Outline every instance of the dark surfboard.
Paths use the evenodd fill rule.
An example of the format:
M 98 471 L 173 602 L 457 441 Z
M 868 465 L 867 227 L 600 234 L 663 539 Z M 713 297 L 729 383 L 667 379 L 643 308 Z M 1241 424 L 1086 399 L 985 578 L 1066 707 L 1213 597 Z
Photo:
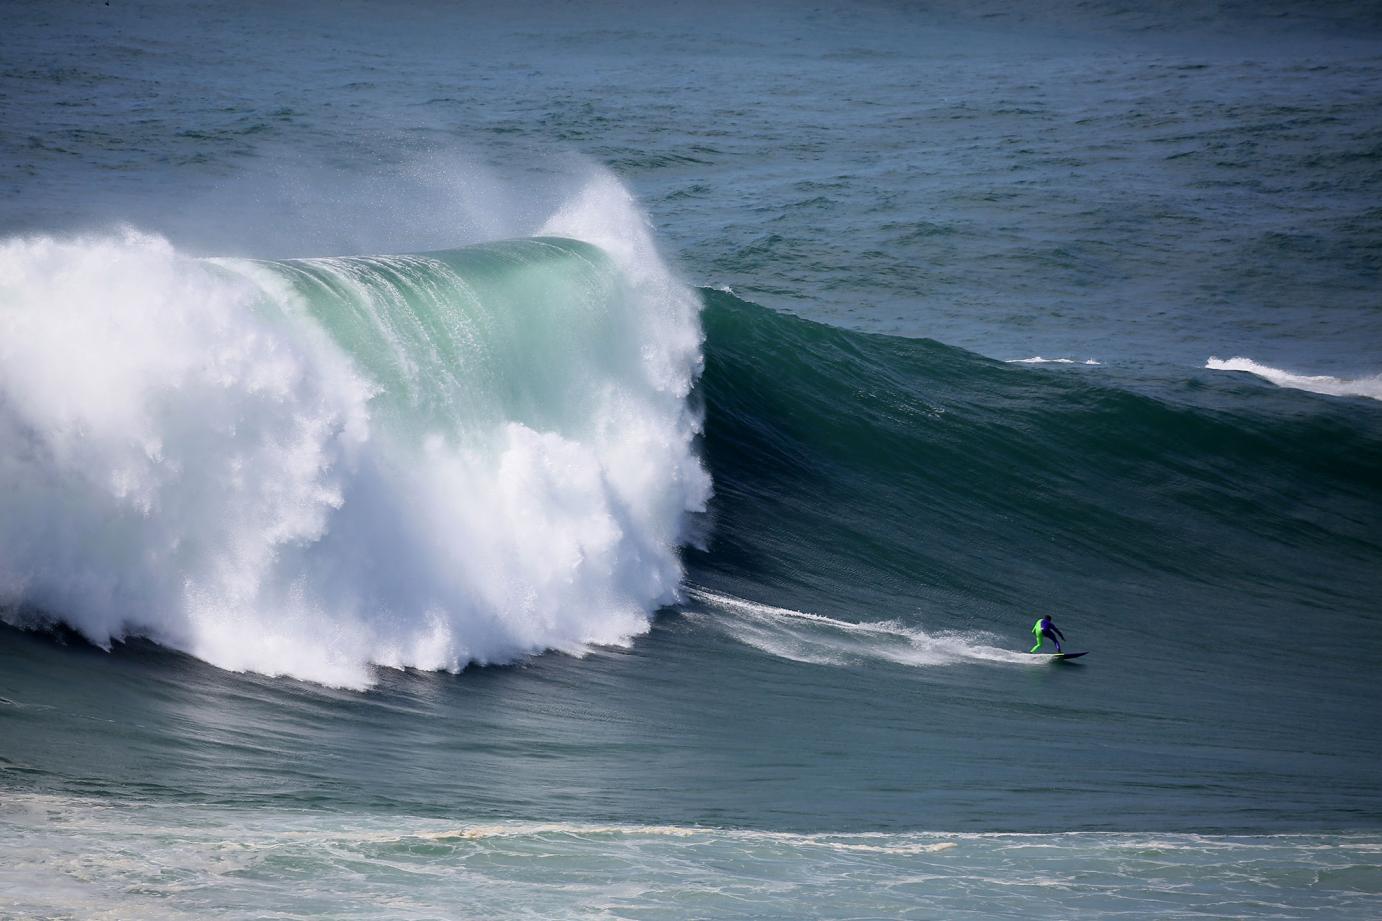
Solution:
M 1081 651 L 1082 652 L 1063 653 L 1051 654 L 1050 657 L 1053 662 L 1058 661 L 1064 661 L 1080 657 L 1088 654 L 1087 652 Z

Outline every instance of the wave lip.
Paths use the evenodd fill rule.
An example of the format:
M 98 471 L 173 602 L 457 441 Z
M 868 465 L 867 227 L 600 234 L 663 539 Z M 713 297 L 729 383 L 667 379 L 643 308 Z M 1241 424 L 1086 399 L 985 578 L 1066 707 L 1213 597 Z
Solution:
M 1307 391 L 1331 396 L 1359 396 L 1382 401 L 1382 374 L 1350 379 L 1343 379 L 1325 375 L 1303 375 L 1271 367 L 1243 357 L 1235 357 L 1225 360 L 1210 356 L 1204 367 L 1211 370 L 1246 372 L 1262 378 L 1280 387 Z
M 689 515 L 705 508 L 711 483 L 692 446 L 701 422 L 687 400 L 701 368 L 699 300 L 663 267 L 641 213 L 625 190 L 608 177 L 595 179 L 530 238 L 434 254 L 270 262 L 189 258 L 156 237 L 0 240 L 0 617 L 25 627 L 60 620 L 100 646 L 137 634 L 222 667 L 354 688 L 372 684 L 371 666 L 451 670 L 553 650 L 579 652 L 646 632 L 653 609 L 676 600 L 683 570 L 677 553 Z

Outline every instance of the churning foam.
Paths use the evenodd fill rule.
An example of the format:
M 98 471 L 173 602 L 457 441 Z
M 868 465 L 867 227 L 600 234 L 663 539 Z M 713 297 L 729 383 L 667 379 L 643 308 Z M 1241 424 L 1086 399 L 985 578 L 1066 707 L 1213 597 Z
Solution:
M 979 661 L 1033 665 L 1046 659 L 990 645 L 986 634 L 949 632 L 931 633 L 893 621 L 855 623 L 806 612 L 770 606 L 693 586 L 687 589 L 688 598 L 713 610 L 712 622 L 735 639 L 775 656 L 805 663 L 836 666 L 852 666 L 879 660 L 914 667 L 940 666 Z
M 332 281 L 307 297 L 287 264 L 189 259 L 160 238 L 133 233 L 95 239 L 14 238 L 0 244 L 0 615 L 14 624 L 60 619 L 99 645 L 136 633 L 225 667 L 357 688 L 371 683 L 370 664 L 452 670 L 548 650 L 622 642 L 647 628 L 650 610 L 675 599 L 682 572 L 677 553 L 687 513 L 704 509 L 710 481 L 691 445 L 700 424 L 686 401 L 701 367 L 699 300 L 661 264 L 644 218 L 624 188 L 608 177 L 593 180 L 540 229 L 599 245 L 612 265 L 570 275 L 590 292 L 554 291 L 566 275 L 541 273 L 541 245 L 535 241 L 510 259 L 527 302 L 549 291 L 555 306 L 525 325 L 492 311 L 467 327 L 465 281 L 415 260 L 422 282 L 400 280 L 393 262 L 307 260 L 299 267 Z M 443 389 L 444 414 L 424 414 L 374 367 L 427 371 L 437 355 L 452 355 L 455 375 L 416 373 L 413 385 Z M 363 324 L 362 342 L 385 358 L 369 362 L 324 319 L 323 310 Z M 334 283 L 353 271 L 359 284 Z M 422 301 L 437 309 L 419 320 Z
M 544 822 L 460 823 L 448 819 L 287 809 L 138 804 L 18 793 L 0 802 L 0 902 L 20 917 L 195 919 L 319 916 L 449 917 L 463 901 L 470 916 L 487 918 L 696 917 L 816 918 L 855 917 L 965 917 L 980 903 L 1004 917 L 1154 918 L 1253 917 L 1374 918 L 1381 875 L 1377 835 L 1269 835 L 1248 837 L 1096 832 L 1028 834 L 903 831 L 807 834 L 698 826 Z
M 1296 389 L 1334 396 L 1359 396 L 1382 400 L 1382 374 L 1352 379 L 1344 379 L 1321 375 L 1301 375 L 1263 365 L 1244 357 L 1236 357 L 1226 360 L 1210 357 L 1204 368 L 1214 370 L 1247 372 L 1263 378 L 1281 387 Z

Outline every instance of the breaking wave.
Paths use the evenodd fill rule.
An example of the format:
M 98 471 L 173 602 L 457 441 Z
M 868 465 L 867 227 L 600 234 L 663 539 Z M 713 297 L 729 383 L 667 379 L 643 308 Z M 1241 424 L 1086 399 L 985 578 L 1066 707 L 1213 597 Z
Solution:
M 677 598 L 686 515 L 704 508 L 711 485 L 691 445 L 701 423 L 687 402 L 701 365 L 699 299 L 666 271 L 631 196 L 610 178 L 591 182 L 530 238 L 417 255 L 269 261 L 189 258 L 162 239 L 137 233 L 93 239 L 15 238 L 0 244 L 0 525 L 0 611 L 11 624 L 64 623 L 99 645 L 139 634 L 221 666 L 354 687 L 371 683 L 370 665 L 453 670 L 539 652 L 621 642 L 646 629 L 651 610 Z
M 1212 370 L 1248 372 L 1281 387 L 1335 396 L 1359 396 L 1382 401 L 1382 374 L 1352 379 L 1344 379 L 1323 375 L 1304 375 L 1290 372 L 1264 365 L 1243 357 L 1235 357 L 1226 360 L 1212 357 L 1206 362 L 1205 368 Z

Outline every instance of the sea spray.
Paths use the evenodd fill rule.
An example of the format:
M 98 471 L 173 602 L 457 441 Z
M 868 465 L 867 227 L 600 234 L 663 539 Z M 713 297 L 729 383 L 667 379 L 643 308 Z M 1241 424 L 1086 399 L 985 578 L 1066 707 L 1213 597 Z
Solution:
M 370 664 L 452 670 L 548 650 L 620 642 L 646 629 L 651 609 L 676 598 L 685 518 L 708 500 L 709 480 L 691 446 L 700 424 L 686 403 L 700 366 L 698 300 L 667 273 L 629 196 L 611 180 L 595 179 L 544 231 L 589 236 L 608 249 L 567 239 L 529 239 L 420 256 L 258 262 L 190 259 L 159 238 L 140 235 L 66 241 L 43 238 L 9 240 L 0 249 L 0 601 L 11 623 L 61 620 L 98 645 L 139 633 L 221 666 L 356 687 L 371 683 Z

